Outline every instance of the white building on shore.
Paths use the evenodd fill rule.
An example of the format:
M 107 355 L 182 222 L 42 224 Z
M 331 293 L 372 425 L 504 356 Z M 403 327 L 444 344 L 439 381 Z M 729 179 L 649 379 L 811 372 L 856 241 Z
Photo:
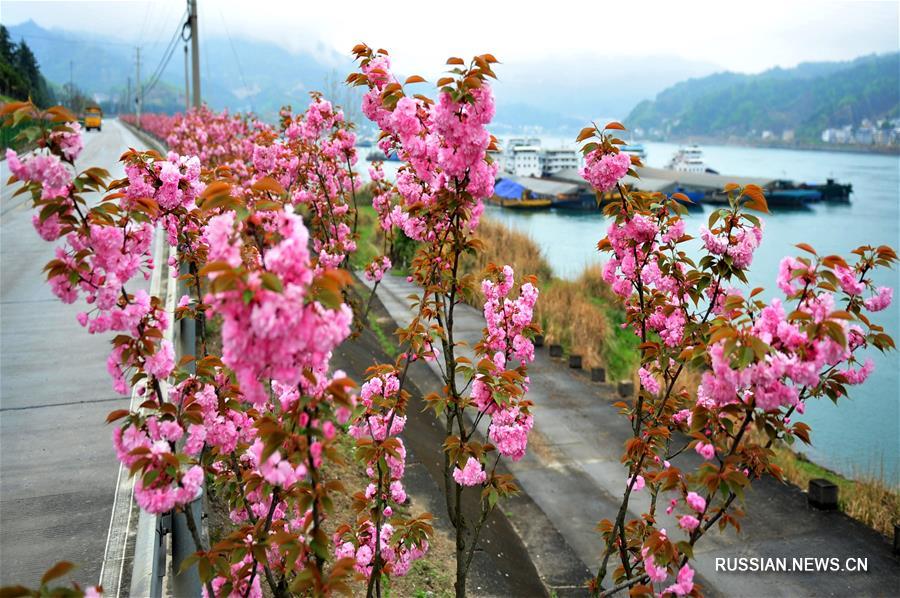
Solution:
M 539 139 L 533 139 L 513 138 L 508 141 L 500 159 L 501 169 L 505 173 L 521 177 L 536 177 L 549 176 L 568 169 L 578 169 L 582 163 L 581 153 L 574 149 L 559 148 L 549 149 L 542 148 Z

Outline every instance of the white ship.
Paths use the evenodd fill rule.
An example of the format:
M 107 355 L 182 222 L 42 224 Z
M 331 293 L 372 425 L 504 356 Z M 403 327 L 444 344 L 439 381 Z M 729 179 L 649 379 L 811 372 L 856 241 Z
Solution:
M 666 166 L 667 169 L 683 172 L 704 173 L 708 173 L 717 174 L 717 171 L 710 168 L 705 164 L 702 151 L 698 145 L 692 145 L 691 146 L 680 148 L 673 156 Z

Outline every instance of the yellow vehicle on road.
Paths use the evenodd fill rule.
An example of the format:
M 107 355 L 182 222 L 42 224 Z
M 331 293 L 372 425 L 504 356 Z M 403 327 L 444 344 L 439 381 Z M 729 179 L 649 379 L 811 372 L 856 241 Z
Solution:
M 84 124 L 85 129 L 89 131 L 93 128 L 100 131 L 102 126 L 102 109 L 98 106 L 90 106 L 85 109 Z

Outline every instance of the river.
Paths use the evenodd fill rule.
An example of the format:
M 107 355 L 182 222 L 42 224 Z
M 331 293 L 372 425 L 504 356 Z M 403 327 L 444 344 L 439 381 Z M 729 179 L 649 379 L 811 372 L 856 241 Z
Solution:
M 821 255 L 837 253 L 848 257 L 851 250 L 863 244 L 887 244 L 900 250 L 900 157 L 869 154 L 768 149 L 727 146 L 703 146 L 706 164 L 724 174 L 792 179 L 796 181 L 823 182 L 828 177 L 854 185 L 850 203 L 817 204 L 808 209 L 775 211 L 765 218 L 763 242 L 757 251 L 748 277 L 751 287 L 765 286 L 764 298 L 782 297 L 774 282 L 781 257 L 803 253 L 792 245 L 803 241 L 813 245 Z M 876 369 L 868 380 L 835 405 L 828 398 L 810 403 L 803 418 L 812 428 L 812 447 L 795 447 L 816 462 L 852 477 L 877 476 L 893 484 L 900 483 L 900 363 L 897 351 L 885 354 L 870 350 Z M 555 272 L 561 277 L 576 278 L 585 265 L 602 260 L 595 247 L 607 227 L 600 214 L 551 210 L 522 212 L 488 206 L 486 214 L 528 234 L 538 243 Z M 895 302 L 889 309 L 875 314 L 873 320 L 884 325 L 887 332 L 900 342 L 900 269 L 879 272 L 875 282 L 895 289 Z M 647 166 L 663 167 L 679 146 L 673 144 L 646 142 Z M 690 234 L 707 221 L 710 207 L 691 212 L 687 218 Z M 545 147 L 558 147 L 563 141 L 549 138 L 542 141 Z

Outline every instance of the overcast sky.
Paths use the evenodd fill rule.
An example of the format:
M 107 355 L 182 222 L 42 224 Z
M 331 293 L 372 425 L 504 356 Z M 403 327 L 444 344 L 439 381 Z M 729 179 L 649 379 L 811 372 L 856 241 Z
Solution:
M 200 35 L 226 35 L 268 40 L 295 51 L 306 50 L 326 57 L 331 50 L 345 55 L 358 40 L 389 49 L 399 70 L 433 76 L 447 56 L 493 52 L 501 61 L 512 56 L 517 61 L 546 56 L 612 57 L 676 55 L 686 59 L 713 63 L 725 69 L 753 73 L 775 66 L 790 67 L 804 61 L 840 60 L 874 52 L 900 50 L 900 1 L 830 1 L 769 0 L 693 2 L 687 0 L 650 2 L 566 1 L 419 0 L 315 1 L 279 2 L 259 0 L 199 0 Z M 9 26 L 31 18 L 42 26 L 94 32 L 114 40 L 143 45 L 168 41 L 184 10 L 186 0 L 128 1 L 1 1 L 0 20 Z

